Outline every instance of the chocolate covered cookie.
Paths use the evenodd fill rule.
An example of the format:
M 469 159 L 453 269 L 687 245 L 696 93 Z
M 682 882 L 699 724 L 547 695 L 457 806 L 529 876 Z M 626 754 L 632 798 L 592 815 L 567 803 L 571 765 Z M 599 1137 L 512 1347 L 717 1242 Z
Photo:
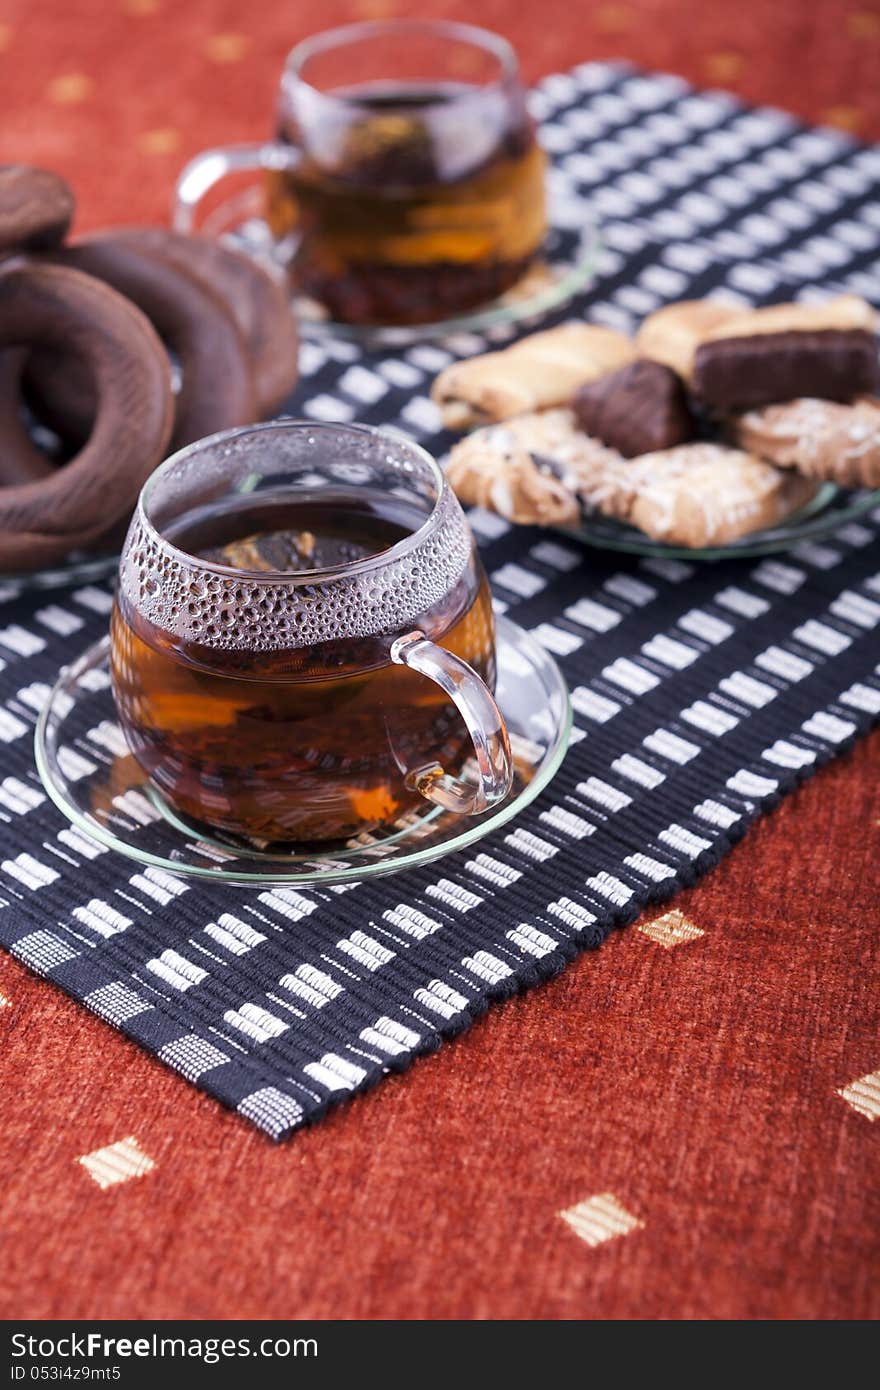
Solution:
M 695 437 L 695 428 L 681 380 L 672 369 L 657 362 L 642 360 L 579 388 L 572 400 L 574 415 L 581 429 L 627 457 L 669 448 L 687 442 Z
M 718 413 L 745 410 L 806 396 L 841 402 L 880 390 L 880 366 L 876 339 L 868 331 L 827 329 L 820 331 L 796 331 L 721 338 L 702 343 L 696 351 L 692 382 L 694 393 L 703 405 Z
M 785 303 L 750 309 L 710 300 L 681 301 L 664 307 L 646 318 L 638 331 L 636 343 L 640 355 L 670 366 L 688 383 L 692 381 L 696 356 L 702 344 L 741 337 L 752 339 L 763 335 L 809 334 L 835 330 L 843 332 L 858 331 L 873 333 L 876 327 L 876 313 L 860 296 L 845 294 L 817 303 Z

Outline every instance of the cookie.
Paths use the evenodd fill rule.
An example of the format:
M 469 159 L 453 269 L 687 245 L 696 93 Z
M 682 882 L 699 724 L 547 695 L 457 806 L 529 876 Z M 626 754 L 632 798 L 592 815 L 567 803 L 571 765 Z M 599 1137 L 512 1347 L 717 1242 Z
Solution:
M 63 241 L 69 230 L 75 207 L 72 191 L 61 176 L 47 170 L 18 164 L 0 166 L 0 254 L 53 248 Z
M 642 456 L 617 470 L 617 491 L 610 494 L 600 510 L 630 523 L 654 539 L 685 548 L 702 549 L 724 545 L 759 530 L 779 524 L 816 494 L 816 483 L 797 474 L 780 470 L 753 454 L 714 443 L 698 442 Z
M 467 436 L 451 450 L 446 471 L 449 482 L 461 500 L 491 510 L 518 524 L 567 525 L 576 523 L 582 511 L 582 497 L 600 489 L 608 464 L 623 461 L 620 456 L 578 430 L 573 413 L 567 409 L 553 409 L 543 412 L 520 415 L 503 424 L 484 427 Z
M 829 329 L 729 337 L 705 342 L 698 347 L 693 364 L 692 389 L 702 406 L 717 413 L 746 410 L 807 395 L 838 402 L 880 389 L 880 363 L 875 335 L 864 330 Z
M 712 443 L 691 443 L 629 459 L 579 430 L 573 412 L 562 409 L 520 416 L 504 424 L 479 429 L 455 446 L 450 455 L 446 476 L 461 499 L 492 509 L 514 522 L 544 525 L 575 525 L 584 513 L 595 512 L 634 526 L 655 539 L 686 548 L 710 548 L 778 523 L 807 502 L 816 491 L 816 483 L 795 473 L 786 472 L 747 452 Z
M 518 414 L 565 405 L 579 386 L 615 370 L 636 359 L 634 344 L 627 337 L 608 328 L 572 322 L 527 337 L 506 349 L 477 356 L 448 367 L 437 376 L 431 394 L 440 409 L 444 425 L 451 430 L 507 420 Z
M 740 336 L 752 337 L 760 334 L 809 333 L 830 330 L 876 332 L 877 313 L 865 300 L 855 295 L 845 294 L 817 303 L 786 303 L 736 311 L 726 320 L 721 320 L 703 336 L 703 341 Z
M 124 295 L 146 315 L 180 366 L 181 380 L 176 400 L 172 450 L 220 430 L 252 422 L 257 416 L 248 350 L 230 314 L 216 294 L 157 255 L 149 255 L 113 236 L 91 238 L 53 254 L 53 262 L 88 274 Z M 93 384 L 75 357 L 60 345 L 50 354 L 39 354 L 27 368 L 27 386 L 39 416 L 66 438 L 81 442 L 88 437 L 97 409 Z
M 173 404 L 168 356 L 146 317 L 122 296 L 96 279 L 66 267 L 34 264 L 0 275 L 0 348 L 46 347 L 82 360 L 97 389 L 99 408 L 89 440 L 68 463 L 43 477 L 0 488 L 0 569 L 32 569 L 59 561 L 72 550 L 92 543 L 130 515 L 143 483 L 164 456 L 172 426 Z M 8 439 L 16 451 L 30 447 L 18 410 L 0 416 L 0 455 Z
M 627 457 L 675 446 L 695 438 L 696 431 L 681 380 L 670 367 L 643 359 L 579 388 L 572 399 L 572 408 L 578 424 L 585 433 L 598 438 Z
M 201 235 L 185 235 L 157 227 L 122 228 L 111 235 L 145 254 L 160 256 L 180 271 L 197 279 L 209 291 L 220 297 L 232 316 L 244 340 L 250 359 L 258 416 L 273 416 L 290 396 L 298 378 L 298 331 L 286 288 L 251 257 L 233 249 L 222 242 Z
M 645 318 L 635 337 L 636 348 L 641 357 L 666 365 L 687 382 L 690 378 L 695 354 L 699 345 L 709 337 L 713 330 L 722 328 L 732 322 L 744 311 L 709 299 L 677 302 L 664 307 Z
M 794 469 L 810 478 L 832 481 L 843 487 L 880 487 L 880 399 L 866 398 L 845 405 L 820 399 L 800 398 L 742 414 L 729 423 L 732 436 L 740 446 L 780 466 Z
M 640 355 L 668 365 L 687 382 L 691 382 L 698 349 L 705 343 L 739 337 L 755 338 L 766 334 L 817 333 L 829 330 L 875 332 L 877 315 L 867 302 L 855 295 L 842 295 L 818 304 L 783 304 L 751 309 L 727 305 L 710 300 L 682 301 L 665 307 L 645 319 L 635 339 Z

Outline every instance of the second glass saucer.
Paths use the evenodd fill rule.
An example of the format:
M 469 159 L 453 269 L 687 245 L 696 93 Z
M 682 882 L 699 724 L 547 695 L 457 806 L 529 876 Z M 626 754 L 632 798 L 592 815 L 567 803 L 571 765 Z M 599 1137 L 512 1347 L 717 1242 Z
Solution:
M 177 815 L 163 799 L 129 751 L 116 719 L 109 674 L 109 636 L 97 643 L 61 673 L 38 722 L 35 745 L 38 770 L 46 790 L 63 814 L 87 836 L 130 858 L 185 878 L 218 881 L 230 885 L 300 885 L 358 880 L 419 865 L 472 845 L 513 818 L 547 786 L 565 756 L 572 721 L 567 686 L 553 658 L 534 638 L 502 616 L 497 621 L 497 699 L 509 728 L 515 763 L 514 791 L 502 805 L 475 817 L 461 817 L 426 802 L 384 830 L 325 848 L 264 850 Z

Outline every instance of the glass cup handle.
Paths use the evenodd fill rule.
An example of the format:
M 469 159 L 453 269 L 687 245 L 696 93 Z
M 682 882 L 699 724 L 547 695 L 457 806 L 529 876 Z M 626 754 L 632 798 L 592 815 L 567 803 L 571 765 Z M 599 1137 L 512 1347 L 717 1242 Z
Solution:
M 209 190 L 230 174 L 258 170 L 290 172 L 299 167 L 301 156 L 297 149 L 274 141 L 260 143 L 245 143 L 204 150 L 187 163 L 179 177 L 175 187 L 172 215 L 172 227 L 176 232 L 190 233 L 194 230 L 197 208 Z
M 407 782 L 423 796 L 448 810 L 467 815 L 475 815 L 504 800 L 512 788 L 513 764 L 508 733 L 499 707 L 485 684 L 471 667 L 460 658 L 426 638 L 421 631 L 416 630 L 397 639 L 389 651 L 392 661 L 416 671 L 434 681 L 453 701 L 462 717 L 472 740 L 479 776 L 476 783 L 448 774 L 439 763 L 430 764 L 408 775 Z

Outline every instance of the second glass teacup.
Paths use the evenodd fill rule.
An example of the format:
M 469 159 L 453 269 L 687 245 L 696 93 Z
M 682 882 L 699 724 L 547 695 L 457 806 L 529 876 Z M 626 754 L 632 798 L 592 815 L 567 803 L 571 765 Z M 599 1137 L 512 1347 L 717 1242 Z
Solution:
M 422 324 L 445 319 L 493 301 L 523 275 L 545 238 L 545 161 L 527 110 L 515 53 L 506 40 L 478 27 L 446 21 L 406 19 L 348 25 L 307 39 L 291 52 L 281 81 L 277 141 L 207 150 L 188 165 L 178 182 L 175 227 L 191 231 L 199 203 L 218 180 L 249 167 L 268 170 L 266 211 L 278 259 L 287 263 L 295 286 L 324 305 L 334 319 L 354 324 Z
M 126 541 L 112 623 L 112 680 L 120 721 L 131 750 L 175 813 L 261 843 L 338 841 L 388 826 L 424 799 L 461 814 L 476 814 L 506 798 L 512 784 L 512 764 L 505 724 L 491 692 L 495 677 L 494 625 L 488 586 L 465 518 L 437 463 L 416 444 L 368 428 L 281 421 L 219 434 L 190 446 L 170 458 L 146 483 Z

